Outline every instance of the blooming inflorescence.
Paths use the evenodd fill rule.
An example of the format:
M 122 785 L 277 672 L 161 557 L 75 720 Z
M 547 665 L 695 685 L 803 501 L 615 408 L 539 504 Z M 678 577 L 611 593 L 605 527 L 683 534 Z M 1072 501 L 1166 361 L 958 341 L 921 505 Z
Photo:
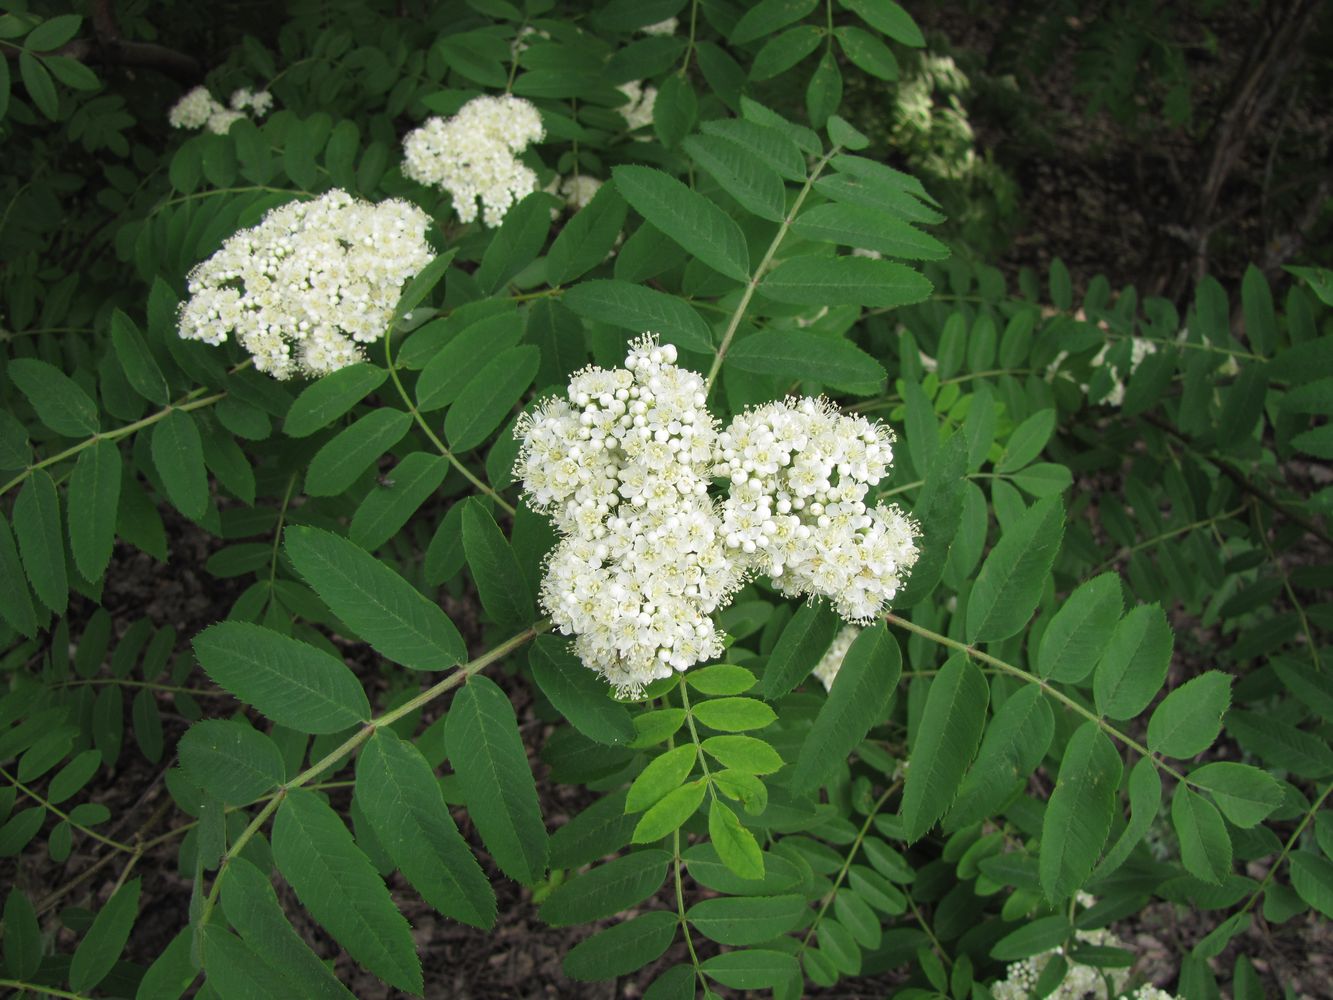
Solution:
M 188 277 L 191 296 L 180 312 L 180 336 L 217 345 L 233 334 L 253 357 L 256 368 L 284 380 L 300 369 L 319 376 L 352 363 L 362 357 L 359 345 L 376 341 L 384 334 L 404 284 L 434 256 L 424 234 L 429 221 L 423 212 L 403 200 L 390 200 L 374 205 L 335 189 L 310 202 L 292 202 L 270 211 L 259 225 L 237 233 Z
M 719 459 L 714 472 L 731 480 L 729 494 L 722 504 L 722 522 L 727 544 L 746 571 L 769 575 L 780 590 L 791 596 L 826 596 L 844 619 L 865 623 L 879 614 L 894 597 L 902 577 L 916 560 L 913 525 L 896 507 L 866 506 L 867 491 L 887 474 L 892 459 L 891 434 L 863 417 L 843 415 L 827 400 L 806 398 L 770 403 L 738 416 L 719 438 Z
M 511 206 L 538 188 L 536 173 L 517 158 L 522 151 L 545 136 L 539 111 L 529 102 L 511 95 L 478 97 L 464 104 L 451 118 L 432 117 L 404 138 L 404 174 L 420 183 L 441 187 L 450 194 L 460 221 L 471 222 L 477 218 L 479 198 L 484 226 L 498 227 Z
M 576 653 L 623 693 L 638 695 L 647 684 L 722 653 L 722 636 L 711 617 L 750 576 L 768 572 L 786 593 L 826 596 L 845 617 L 866 621 L 882 610 L 916 556 L 913 525 L 897 509 L 864 506 L 865 491 L 887 472 L 891 449 L 889 433 L 861 418 L 842 417 L 823 400 L 789 400 L 752 410 L 721 433 L 705 406 L 706 384 L 699 374 L 676 366 L 676 350 L 647 334 L 632 345 L 623 369 L 588 368 L 572 377 L 566 399 L 551 399 L 518 425 L 521 446 L 515 469 L 533 509 L 548 514 L 563 537 L 551 554 L 541 592 L 542 604 L 562 633 L 574 635 Z M 709 494 L 715 478 L 729 479 L 730 495 L 719 501 Z

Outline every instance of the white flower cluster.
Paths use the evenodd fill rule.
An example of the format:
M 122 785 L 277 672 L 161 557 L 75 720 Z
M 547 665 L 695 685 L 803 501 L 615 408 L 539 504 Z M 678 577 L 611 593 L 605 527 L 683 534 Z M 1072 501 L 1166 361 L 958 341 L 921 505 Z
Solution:
M 561 180 L 559 186 L 559 192 L 564 198 L 568 207 L 576 212 L 589 204 L 604 182 L 599 179 L 580 174 L 575 174 Z
M 1123 969 L 1104 970 L 1075 962 L 1071 958 L 1065 978 L 1048 996 L 1049 1000 L 1106 1000 L 1121 993 L 1128 980 L 1128 972 Z M 991 986 L 991 992 L 995 1000 L 1028 1000 L 1044 969 L 1055 956 L 1064 954 L 1063 948 L 1057 948 L 1008 965 L 1006 980 Z M 1075 940 L 1094 946 L 1121 947 L 1123 943 L 1109 931 L 1101 929 L 1089 931 L 1075 931 Z M 1108 990 L 1107 977 L 1112 990 Z
M 460 221 L 470 223 L 477 219 L 480 198 L 483 225 L 497 228 L 512 205 L 537 189 L 537 174 L 517 157 L 529 146 L 545 137 L 539 111 L 530 102 L 510 95 L 475 97 L 450 118 L 433 117 L 404 137 L 404 175 L 421 183 L 442 188 L 450 194 Z
M 1092 371 L 1106 367 L 1112 381 L 1111 389 L 1098 402 L 1115 408 L 1123 405 L 1126 389 L 1125 381 L 1134 374 L 1147 356 L 1157 353 L 1157 347 L 1152 341 L 1135 336 L 1131 340 L 1131 357 L 1127 371 L 1107 361 L 1107 357 L 1112 345 L 1108 341 L 1090 361 Z M 1062 350 L 1047 367 L 1047 381 L 1053 380 L 1059 373 L 1073 381 L 1073 376 L 1061 370 L 1062 363 L 1069 357 L 1068 352 Z M 1091 387 L 1087 383 L 1077 382 L 1081 391 L 1086 395 Z
M 739 415 L 719 436 L 716 475 L 731 479 L 729 494 L 720 507 L 726 544 L 747 572 L 767 574 L 784 594 L 828 597 L 844 620 L 865 623 L 883 612 L 917 558 L 915 526 L 897 507 L 868 507 L 864 501 L 869 489 L 887 475 L 892 459 L 892 434 L 861 416 L 845 416 L 826 400 L 807 398 L 773 402 Z
M 628 98 L 618 109 L 627 124 L 627 128 L 632 131 L 652 125 L 655 103 L 658 93 L 657 88 L 651 86 L 643 87 L 641 81 L 622 84 L 617 89 Z
M 425 238 L 427 215 L 403 200 L 368 203 L 335 189 L 310 202 L 293 202 L 271 210 L 257 226 L 232 235 L 214 255 L 194 269 L 187 281 L 191 295 L 180 311 L 179 328 L 181 337 L 218 345 L 232 333 L 253 357 L 256 369 L 283 380 L 299 370 L 320 376 L 361 359 L 360 345 L 378 340 L 385 332 L 404 283 L 432 259 L 433 253 Z
M 648 682 L 722 653 L 722 637 L 710 616 L 740 585 L 740 576 L 723 546 L 714 505 L 707 495 L 716 428 L 705 406 L 705 383 L 697 373 L 675 367 L 676 350 L 647 336 L 633 344 L 623 369 L 588 368 L 572 377 L 566 399 L 552 399 L 518 426 L 522 445 L 514 471 L 524 482 L 531 507 L 550 515 L 563 537 L 549 557 L 541 592 L 542 604 L 563 633 L 576 635 L 575 648 L 585 664 L 602 674 L 619 692 L 637 696 Z
M 827 650 L 812 670 L 813 676 L 822 683 L 826 690 L 830 692 L 847 653 L 861 630 L 857 625 L 846 625 L 840 630 Z
M 1186 1000 L 1183 997 L 1179 997 L 1152 985 L 1143 985 L 1129 995 L 1128 1000 Z
M 519 423 L 516 433 L 522 442 L 515 469 L 533 509 L 548 514 L 563 537 L 549 557 L 541 592 L 542 605 L 562 633 L 575 636 L 575 652 L 624 694 L 637 696 L 647 684 L 722 653 L 722 637 L 711 616 L 754 573 L 776 573 L 785 592 L 828 596 L 846 617 L 866 619 L 881 611 L 916 556 L 913 525 L 897 509 L 865 509 L 863 495 L 886 471 L 891 455 L 884 432 L 862 419 L 841 417 L 823 400 L 785 401 L 742 414 L 721 434 L 705 406 L 706 384 L 699 374 L 676 366 L 676 349 L 647 334 L 632 344 L 623 369 L 585 368 L 571 379 L 566 398 L 549 401 Z M 731 479 L 730 495 L 719 503 L 708 495 L 711 483 L 718 476 Z
M 186 94 L 173 106 L 168 115 L 169 124 L 173 127 L 193 130 L 206 127 L 215 134 L 226 134 L 234 122 L 246 117 L 247 108 L 255 118 L 262 117 L 272 106 L 272 96 L 266 91 L 253 92 L 250 88 L 240 88 L 231 95 L 229 107 L 224 106 L 213 98 L 207 88 L 199 85 Z

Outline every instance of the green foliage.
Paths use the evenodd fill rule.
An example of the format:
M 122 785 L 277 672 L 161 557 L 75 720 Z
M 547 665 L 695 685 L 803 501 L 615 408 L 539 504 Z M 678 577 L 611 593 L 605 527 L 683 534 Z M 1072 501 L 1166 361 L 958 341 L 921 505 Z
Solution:
M 885 164 L 885 139 L 842 99 L 913 68 L 926 38 L 893 2 L 615 3 L 578 7 L 473 1 L 402 18 L 379 8 L 293 13 L 273 35 L 161 33 L 161 43 L 208 48 L 210 89 L 269 85 L 278 107 L 217 134 L 168 131 L 164 118 L 182 89 L 151 66 L 130 75 L 79 61 L 95 37 L 80 16 L 10 5 L 0 17 L 0 136 L 28 168 L 0 219 L 6 386 L 0 416 L 0 854 L 24 867 L 4 903 L 3 985 L 40 994 L 178 996 L 200 981 L 208 996 L 350 996 L 301 931 L 313 919 L 353 961 L 401 992 L 429 995 L 406 901 L 488 932 L 517 881 L 551 928 L 596 926 L 564 955 L 563 972 L 578 983 L 636 975 L 647 998 L 767 989 L 783 997 L 894 968 L 904 996 L 986 996 L 1009 962 L 1063 948 L 1040 977 L 1053 990 L 1070 962 L 1119 969 L 1126 953 L 1081 937 L 1160 899 L 1207 914 L 1176 991 L 1216 996 L 1214 960 L 1260 911 L 1273 929 L 1333 910 L 1327 525 L 1333 489 L 1286 473 L 1329 458 L 1333 391 L 1328 271 L 1295 265 L 1281 287 L 1252 267 L 1236 290 L 1207 278 L 1185 305 L 1084 279 L 1058 260 L 1009 286 L 946 221 L 937 186 Z M 554 532 L 515 480 L 516 427 L 585 365 L 617 366 L 629 337 L 653 331 L 708 380 L 708 404 L 719 420 L 787 394 L 820 395 L 900 431 L 892 474 L 866 499 L 900 503 L 919 528 L 919 556 L 885 619 L 864 624 L 830 682 L 821 665 L 843 626 L 830 606 L 751 578 L 719 616 L 726 653 L 625 699 L 608 687 L 542 615 L 560 596 L 541 587 Z M 339 187 L 366 199 L 407 198 L 429 215 L 434 259 L 404 287 L 389 327 L 352 365 L 318 379 L 269 380 L 233 340 L 211 347 L 176 335 L 191 269 L 274 207 Z M 516 201 L 497 228 L 460 222 L 448 196 L 405 176 L 397 142 L 406 125 L 506 90 L 538 106 L 547 137 L 522 156 L 541 181 L 603 180 L 580 208 L 539 189 Z M 1190 111 L 1179 51 L 1123 15 L 1089 30 L 1089 102 L 1136 116 L 1133 68 L 1146 58 L 1176 115 Z M 145 970 L 135 922 L 162 887 L 129 876 L 153 848 L 175 852 L 188 922 Z M 133 576 L 198 581 L 223 604 L 189 618 L 146 601 Z M 144 759 L 165 774 L 153 817 L 124 821 L 114 789 Z M 619 84 L 657 88 L 654 127 L 631 128 Z M 574 785 L 583 808 L 557 827 L 549 790 Z M 26 874 L 69 864 L 65 884 L 35 893 Z M 1263 995 L 1254 966 L 1236 963 L 1232 993 Z M 140 17 L 124 26 L 136 46 L 160 33 Z M 636 31 L 675 15 L 677 35 Z

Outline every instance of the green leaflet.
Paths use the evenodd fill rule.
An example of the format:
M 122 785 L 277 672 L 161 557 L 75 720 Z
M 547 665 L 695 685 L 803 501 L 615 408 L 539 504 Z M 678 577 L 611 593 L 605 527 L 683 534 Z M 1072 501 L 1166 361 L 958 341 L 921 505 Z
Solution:
M 885 376 L 884 368 L 869 355 L 847 340 L 800 330 L 765 330 L 739 340 L 727 355 L 727 363 L 736 369 L 767 375 L 780 375 L 790 379 L 824 383 L 857 395 L 872 395 L 881 389 Z
M 1297 850 L 1290 855 L 1290 874 L 1292 885 L 1302 900 L 1328 918 L 1333 920 L 1333 862 L 1309 850 Z
M 612 185 L 603 185 L 594 196 L 562 229 L 547 254 L 547 279 L 554 286 L 567 284 L 597 266 L 611 253 L 624 225 L 628 207 Z
M 625 812 L 626 794 L 622 789 L 598 799 L 553 833 L 550 840 L 550 866 L 554 869 L 568 869 L 577 868 L 613 853 L 628 844 L 638 818 Z
M 999 707 L 987 728 L 975 761 L 960 786 L 957 797 L 945 820 L 945 829 L 955 830 L 990 816 L 1012 796 L 1020 781 L 1025 780 L 1038 766 L 1049 748 L 1055 732 L 1054 716 L 1042 690 L 1035 685 L 1028 685 L 1015 692 Z
M 542 191 L 533 191 L 506 212 L 502 223 L 488 246 L 474 277 L 479 287 L 486 293 L 493 293 L 516 276 L 535 259 L 544 245 L 551 225 L 551 209 L 559 204 L 554 197 Z
M 400 739 L 389 729 L 379 729 L 361 752 L 357 762 L 355 794 L 357 802 L 389 856 L 426 901 L 443 914 L 483 929 L 493 926 L 497 909 L 493 890 L 450 815 L 433 770 L 413 744 Z
M 174 410 L 154 426 L 151 437 L 151 448 L 154 466 L 161 478 L 168 500 L 183 514 L 192 520 L 199 520 L 207 509 L 209 498 L 209 487 L 202 442 L 196 422 L 192 414 L 182 410 Z
M 130 385 L 143 397 L 161 406 L 167 405 L 170 401 L 170 390 L 161 370 L 134 322 L 122 310 L 116 309 L 112 314 L 110 328 L 116 356 Z
M 781 895 L 766 897 L 723 897 L 704 900 L 693 905 L 686 913 L 686 919 L 702 934 L 712 940 L 729 945 L 749 945 L 763 943 L 795 929 L 805 915 L 807 907 L 804 897 L 797 895 Z
M 299 788 L 290 790 L 278 810 L 272 832 L 272 848 L 277 867 L 311 915 L 360 963 L 387 983 L 420 997 L 423 990 L 421 970 L 409 924 L 399 911 L 388 890 L 335 811 L 315 793 Z
M 535 618 L 532 597 L 521 568 L 510 544 L 501 531 L 490 512 L 479 498 L 474 497 L 466 501 L 462 514 L 463 548 L 474 576 L 483 606 L 489 615 L 502 625 L 521 627 L 529 625 Z
M 35 910 L 25 894 L 18 887 L 12 887 L 6 899 L 3 914 L 5 929 L 3 952 L 6 966 L 11 974 L 21 979 L 30 979 L 41 965 L 43 954 L 43 941 Z
M 674 939 L 679 920 L 673 911 L 657 910 L 618 923 L 582 941 L 567 953 L 562 964 L 563 971 L 572 979 L 586 981 L 609 979 L 629 974 L 660 958 Z
M 312 496 L 336 496 L 346 491 L 359 476 L 406 435 L 412 424 L 412 416 L 403 411 L 383 406 L 366 414 L 325 443 L 310 461 L 305 478 L 305 491 Z
M 1041 676 L 1069 683 L 1079 683 L 1091 673 L 1102 653 L 1109 643 L 1123 609 L 1122 586 L 1116 573 L 1104 573 L 1080 585 L 1061 605 L 1042 635 L 1036 658 L 1036 671 Z
M 839 627 L 839 619 L 823 602 L 806 601 L 796 612 L 788 623 L 769 657 L 761 682 L 761 690 L 765 700 L 774 701 L 788 693 L 809 675 L 831 643 Z
M 1226 728 L 1245 750 L 1258 756 L 1269 766 L 1289 771 L 1299 776 L 1314 779 L 1324 778 L 1333 773 L 1333 750 L 1326 741 L 1315 735 L 1259 712 L 1233 709 L 1225 717 Z
M 137 917 L 141 883 L 139 879 L 133 879 L 120 887 L 99 911 L 91 926 L 75 951 L 69 967 L 69 982 L 74 991 L 85 992 L 92 990 L 109 974 L 124 948 Z
M 1094 870 L 1092 879 L 1097 880 L 1110 875 L 1124 863 L 1157 818 L 1160 805 L 1162 785 L 1155 761 L 1145 757 L 1140 759 L 1132 769 L 1129 777 L 1130 817 L 1125 828 Z
M 967 605 L 966 634 L 969 642 L 996 641 L 1012 636 L 1024 627 L 1036 607 L 1062 540 L 1064 528 L 1064 508 L 1056 496 L 1035 503 L 1001 538 L 984 562 L 974 585 Z
M 534 782 L 511 703 L 502 690 L 484 676 L 472 676 L 454 698 L 446 721 L 447 750 L 471 817 L 483 841 L 500 868 L 517 881 L 530 886 L 540 880 L 546 871 L 549 845 L 538 802 Z
M 1133 608 L 1116 626 L 1096 668 L 1093 689 L 1098 711 L 1112 719 L 1131 719 L 1145 708 L 1160 689 L 1166 677 L 1173 649 L 1173 636 L 1163 610 L 1153 603 Z
M 268 876 L 241 855 L 231 859 L 222 875 L 220 899 L 223 912 L 244 942 L 261 961 L 280 971 L 289 980 L 291 992 L 323 1000 L 345 1000 L 352 996 L 291 926 L 279 902 Z
M 898 63 L 892 51 L 871 33 L 854 26 L 841 26 L 834 29 L 834 33 L 843 52 L 852 63 L 864 71 L 881 79 L 890 81 L 897 80 L 899 73 Z
M 766 275 L 759 286 L 759 293 L 774 301 L 802 305 L 854 305 L 876 308 L 895 308 L 916 303 L 928 298 L 933 289 L 931 282 L 912 268 L 893 262 L 860 257 L 801 256 L 784 261 Z
M 523 333 L 523 323 L 516 311 L 511 307 L 505 311 L 483 317 L 459 330 L 426 360 L 415 390 L 419 410 L 429 412 L 451 404 L 474 377 L 497 352 L 517 344 Z M 407 350 L 413 346 L 414 341 L 408 341 Z
M 719 186 L 745 208 L 761 218 L 778 222 L 786 217 L 786 191 L 782 179 L 775 170 L 745 147 L 724 137 L 711 135 L 693 135 L 684 140 L 683 147 L 695 162 L 712 176 Z
M 200 788 L 225 804 L 243 805 L 254 801 L 285 779 L 285 765 L 277 745 L 267 736 L 243 722 L 215 719 L 196 723 L 182 737 L 178 749 L 182 771 Z
M 1167 696 L 1154 711 L 1149 721 L 1147 744 L 1154 751 L 1181 759 L 1189 758 L 1207 749 L 1216 739 L 1221 729 L 1223 716 L 1230 705 L 1232 676 L 1216 671 L 1208 671 L 1186 682 Z
M 114 545 L 117 511 L 120 495 L 122 463 L 118 447 L 110 441 L 101 441 L 81 453 L 70 478 L 68 494 L 70 548 L 79 572 L 88 580 L 99 580 L 109 563 Z
M 213 681 L 276 722 L 305 733 L 335 733 L 370 718 L 370 705 L 360 684 L 343 662 L 316 648 L 276 632 L 248 623 L 231 621 L 212 626 L 194 639 L 194 649 L 201 666 Z
M 1172 800 L 1171 818 L 1180 842 L 1181 861 L 1187 871 L 1205 882 L 1220 884 L 1230 874 L 1232 865 L 1232 843 L 1223 819 L 1215 806 L 1183 784 L 1178 784 Z
M 901 675 L 901 652 L 883 621 L 859 634 L 846 654 L 828 697 L 821 707 L 797 757 L 789 785 L 797 794 L 813 792 L 851 752 L 875 725 L 884 721 Z
M 907 774 L 901 808 L 904 839 L 910 842 L 922 837 L 950 807 L 981 739 L 989 700 L 989 686 L 978 668 L 964 654 L 956 654 L 949 659 L 931 685 L 910 758 L 912 765 Z
M 627 708 L 611 698 L 608 686 L 576 657 L 570 653 L 566 641 L 549 636 L 539 636 L 529 650 L 529 663 L 539 687 L 560 713 L 577 729 L 592 740 L 611 745 L 629 743 L 634 737 L 634 728 Z
M 1285 796 L 1282 784 L 1269 774 L 1254 766 L 1231 762 L 1214 762 L 1194 769 L 1188 777 L 1195 786 L 1205 789 L 1226 818 L 1236 826 L 1248 829 L 1256 826 L 1283 803 Z
M 1114 747 L 1095 722 L 1088 721 L 1078 729 L 1067 745 L 1057 780 L 1043 819 L 1039 860 L 1039 872 L 1043 894 L 1053 902 L 1065 899 L 1086 883 L 1109 835 L 1122 768 L 1121 760 Z
M 706 323 L 689 304 L 676 297 L 651 288 L 616 279 L 598 280 L 580 282 L 562 296 L 562 304 L 577 315 L 613 325 L 618 328 L 638 332 L 651 331 L 660 334 L 665 341 L 684 349 L 699 352 L 711 352 L 713 348 L 712 335 Z
M 297 397 L 288 411 L 283 424 L 284 433 L 293 438 L 307 437 L 329 426 L 382 384 L 389 375 L 386 370 L 367 363 L 357 363 L 328 374 L 311 383 Z
M 967 442 L 962 434 L 956 432 L 937 448 L 926 465 L 925 482 L 913 511 L 914 518 L 921 526 L 921 533 L 918 539 L 919 555 L 894 603 L 898 607 L 913 607 L 933 593 L 943 573 L 962 518 L 967 466 Z
M 869 25 L 901 44 L 916 48 L 924 47 L 925 41 L 922 33 L 909 14 L 894 0 L 838 0 L 841 5 L 857 14 Z
M 669 792 L 645 811 L 636 825 L 631 837 L 632 843 L 639 844 L 653 843 L 672 833 L 698 811 L 710 784 L 702 777 Z M 719 787 L 724 787 L 722 775 L 714 775 Z
M 456 453 L 466 452 L 481 444 L 503 422 L 531 384 L 540 364 L 540 351 L 534 346 L 518 346 L 497 353 L 461 391 L 446 415 L 445 434 L 451 449 Z
M 652 849 L 634 851 L 595 867 L 558 887 L 540 908 L 540 916 L 549 925 L 557 927 L 589 922 L 611 916 L 632 907 L 656 893 L 665 882 L 671 857 L 666 851 Z
M 349 525 L 349 539 L 361 548 L 373 552 L 396 535 L 424 503 L 432 497 L 444 481 L 449 469 L 448 461 L 439 455 L 422 452 L 413 452 L 403 458 L 360 504 Z
M 199 952 L 208 984 L 214 994 L 223 997 L 273 997 L 302 995 L 301 987 L 260 956 L 246 943 L 220 925 L 212 924 L 202 930 Z
M 749 697 L 724 697 L 705 701 L 694 705 L 691 711 L 696 720 L 701 724 L 720 731 L 731 733 L 763 728 L 776 721 L 776 713 L 764 702 Z
M 849 247 L 870 250 L 905 260 L 941 260 L 949 256 L 948 248 L 937 239 L 916 229 L 906 221 L 882 209 L 831 202 L 809 208 L 800 214 L 793 223 L 793 232 L 805 238 L 835 243 Z
M 388 658 L 415 670 L 439 670 L 467 660 L 467 649 L 457 629 L 441 609 L 385 564 L 344 538 L 322 529 L 294 525 L 286 530 L 284 549 L 296 568 L 325 603 L 354 632 Z
M 69 586 L 65 561 L 60 502 L 50 475 L 45 470 L 39 469 L 32 472 L 21 489 L 13 509 L 14 529 L 27 578 L 40 601 L 58 615 L 63 615 L 67 607 Z
M 728 987 L 744 990 L 775 988 L 799 978 L 799 966 L 794 956 L 774 950 L 747 949 L 720 954 L 704 961 L 701 966 L 707 976 Z
M 756 156 L 786 180 L 800 183 L 806 179 L 807 173 L 805 159 L 796 143 L 779 129 L 758 122 L 742 119 L 721 119 L 702 123 L 701 130 L 704 134 L 726 138 Z
M 650 167 L 624 165 L 613 168 L 612 172 L 616 188 L 635 211 L 701 261 L 729 278 L 743 282 L 749 280 L 749 256 L 744 236 L 736 223 L 714 204 L 669 175 Z
M 81 437 L 94 435 L 100 430 L 99 411 L 95 403 L 77 383 L 52 365 L 35 359 L 17 358 L 8 363 L 6 371 L 9 378 L 29 400 L 43 424 L 65 437 Z

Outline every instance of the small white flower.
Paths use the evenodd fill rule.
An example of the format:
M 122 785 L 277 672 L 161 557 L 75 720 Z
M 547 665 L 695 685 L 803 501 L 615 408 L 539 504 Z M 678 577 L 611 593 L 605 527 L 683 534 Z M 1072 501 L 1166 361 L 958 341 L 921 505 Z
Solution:
M 398 199 L 372 204 L 335 189 L 310 202 L 292 202 L 271 210 L 257 226 L 236 233 L 189 275 L 190 298 L 180 309 L 179 335 L 217 345 L 233 335 L 253 357 L 256 369 L 283 380 L 301 370 L 318 376 L 361 360 L 362 346 L 384 336 L 404 283 L 434 256 L 424 237 L 428 219 L 417 207 Z
M 247 117 L 243 112 L 223 108 L 219 106 L 210 116 L 206 124 L 207 129 L 214 134 L 225 135 L 234 123 Z
M 653 36 L 667 36 L 674 35 L 677 31 L 679 23 L 677 17 L 670 17 L 665 20 L 644 26 L 638 29 L 642 34 Z
M 537 174 L 517 158 L 522 151 L 545 136 L 539 112 L 532 103 L 508 94 L 498 97 L 482 96 L 469 101 L 451 118 L 432 117 L 404 138 L 404 174 L 420 183 L 442 188 L 451 195 L 455 211 L 462 222 L 476 221 L 480 199 L 483 225 L 496 228 L 512 205 L 537 189 Z

